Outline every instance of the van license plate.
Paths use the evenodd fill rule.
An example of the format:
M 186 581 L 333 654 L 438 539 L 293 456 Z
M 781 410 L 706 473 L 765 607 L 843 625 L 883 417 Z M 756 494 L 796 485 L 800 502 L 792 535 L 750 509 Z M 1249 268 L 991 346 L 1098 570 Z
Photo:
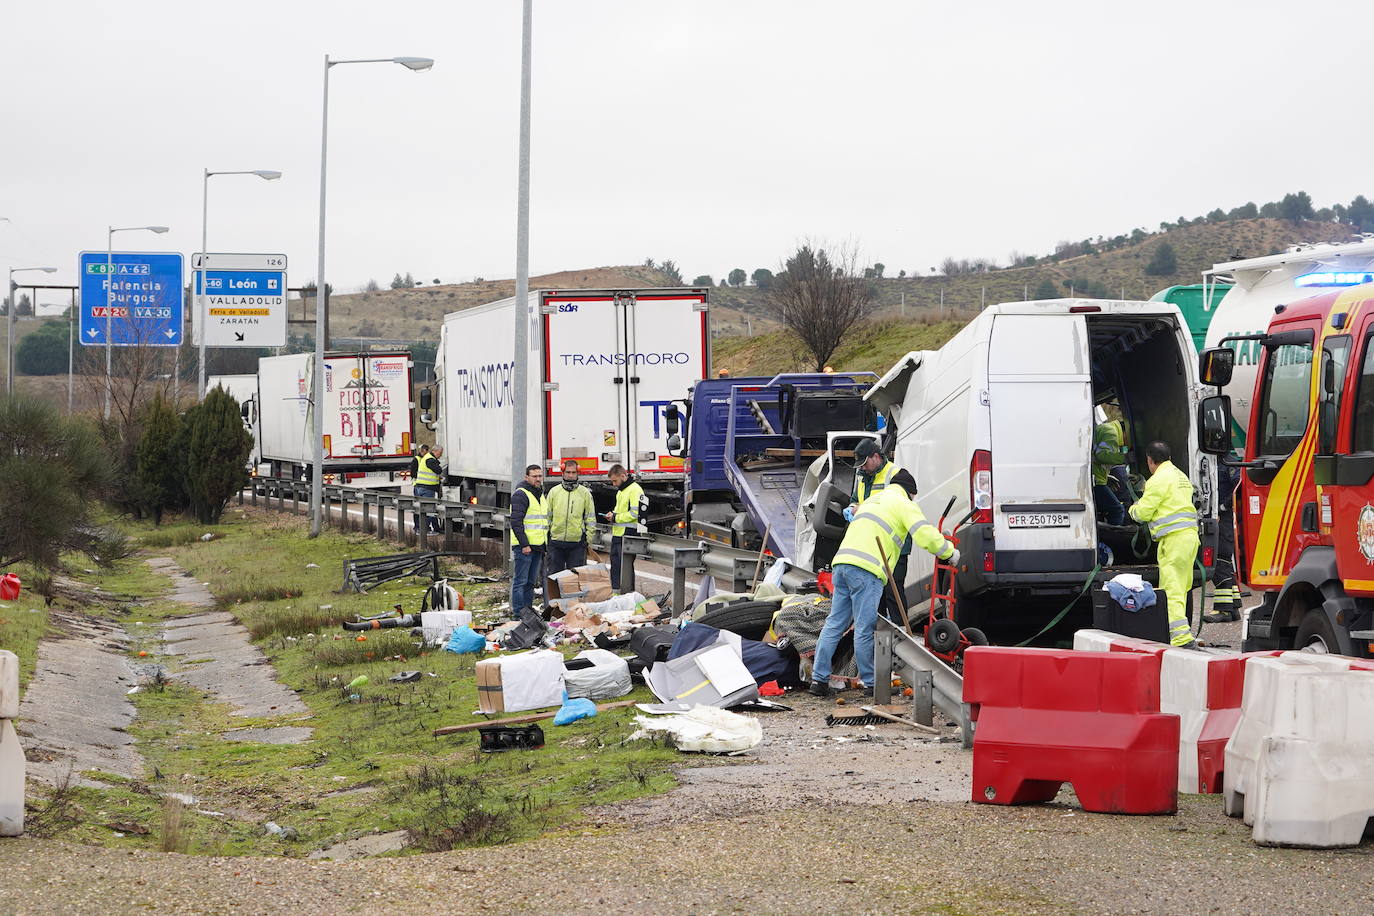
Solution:
M 1066 513 L 1024 513 L 1022 514 L 1010 514 L 1005 517 L 1010 528 L 1039 528 L 1070 527 L 1070 516 Z

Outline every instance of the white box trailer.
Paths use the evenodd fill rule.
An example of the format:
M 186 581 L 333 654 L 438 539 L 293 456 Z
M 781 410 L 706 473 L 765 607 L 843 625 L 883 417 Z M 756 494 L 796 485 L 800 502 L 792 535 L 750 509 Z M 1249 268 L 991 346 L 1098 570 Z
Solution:
M 222 388 L 239 403 L 244 425 L 253 437 L 253 447 L 247 463 L 248 468 L 255 473 L 259 471 L 260 457 L 260 432 L 258 420 L 257 401 L 258 380 L 256 374 L 237 374 L 235 375 L 213 375 L 206 380 L 207 392 L 213 390 L 217 387 Z
M 327 474 L 360 475 L 383 473 L 389 476 L 409 468 L 413 435 L 411 389 L 413 364 L 407 351 L 326 353 L 323 398 L 324 467 Z M 262 461 L 270 465 L 273 476 L 306 478 L 313 463 L 313 416 L 310 401 L 313 388 L 313 354 L 294 354 L 260 359 L 257 397 Z
M 664 412 L 669 403 L 686 397 L 693 383 L 710 373 L 709 291 L 705 287 L 621 290 L 538 290 L 530 293 L 525 307 L 529 322 L 528 383 L 525 391 L 513 391 L 515 301 L 514 297 L 446 315 L 436 358 L 435 401 L 422 419 L 436 431 L 436 443 L 444 448 L 450 486 L 458 487 L 462 498 L 493 506 L 507 504 L 512 484 L 513 403 L 522 398 L 529 419 L 521 464 L 540 464 L 554 473 L 567 458 L 577 459 L 585 482 L 603 483 L 611 465 L 621 464 L 635 472 L 645 489 L 656 517 L 680 514 L 684 467 L 682 459 L 667 454 Z
M 1127 465 L 1136 488 L 1148 477 L 1143 448 L 1154 439 L 1170 444 L 1174 464 L 1192 478 L 1202 520 L 1203 562 L 1210 567 L 1216 538 L 1215 463 L 1199 451 L 1194 419 L 1202 393 L 1192 341 L 1179 309 L 1171 303 L 1067 299 L 999 304 L 987 308 L 939 350 L 907 353 L 867 394 L 867 400 L 887 417 L 883 449 L 915 478 L 921 510 L 933 524 L 953 499 L 945 531 L 972 513 L 958 533 L 962 555 L 957 613 L 961 625 L 987 628 L 994 641 L 1030 636 L 1068 603 L 1087 600 L 1086 580 L 1134 570 L 1155 582 L 1153 543 L 1131 525 L 1111 527 L 1096 515 L 1090 462 L 1098 407 L 1112 400 L 1120 404 L 1131 455 Z M 843 523 L 824 514 L 848 503 L 852 471 L 830 459 L 839 472 L 812 467 L 820 483 L 803 501 L 812 529 L 824 533 Z M 912 551 L 905 588 L 908 600 L 922 613 L 928 605 L 933 558 L 919 548 Z M 1111 549 L 1112 559 L 1099 567 L 1101 544 Z M 839 493 L 826 492 L 830 479 L 839 480 Z M 826 557 L 802 557 L 820 566 Z

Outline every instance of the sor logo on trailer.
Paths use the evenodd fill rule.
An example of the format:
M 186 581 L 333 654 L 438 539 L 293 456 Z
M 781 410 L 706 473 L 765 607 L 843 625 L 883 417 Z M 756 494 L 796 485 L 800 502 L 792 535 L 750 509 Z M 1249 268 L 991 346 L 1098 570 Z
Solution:
M 571 312 L 578 312 L 578 304 L 572 303 L 564 303 L 558 305 L 558 311 L 562 313 Z
M 1357 542 L 1361 553 L 1369 562 L 1374 563 L 1374 507 L 1366 503 L 1359 513 L 1356 529 Z

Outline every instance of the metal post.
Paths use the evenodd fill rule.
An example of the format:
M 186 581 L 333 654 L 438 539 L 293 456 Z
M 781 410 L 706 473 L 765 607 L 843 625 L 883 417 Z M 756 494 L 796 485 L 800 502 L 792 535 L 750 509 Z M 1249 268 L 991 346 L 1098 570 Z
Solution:
M 71 305 L 69 311 L 69 354 L 68 377 L 68 414 L 73 414 L 74 394 L 74 325 L 77 305 L 76 300 L 76 290 L 73 289 L 71 295 Z
M 527 434 L 528 348 L 528 279 L 530 151 L 530 121 L 532 30 L 532 0 L 524 0 L 523 4 L 517 206 L 516 269 L 514 347 L 512 442 L 512 486 L 524 476 L 523 469 L 526 459 Z
M 12 397 L 14 393 L 14 348 L 13 344 L 14 330 L 14 318 L 17 307 L 17 287 L 13 278 L 14 271 L 12 269 L 9 275 L 9 304 L 7 310 L 7 328 L 6 347 L 7 357 L 6 390 L 7 395 Z
M 318 537 L 321 529 L 321 511 L 320 506 L 323 471 L 323 390 L 325 315 L 320 306 L 320 297 L 325 287 L 326 187 L 328 119 L 328 100 L 330 59 L 326 53 L 324 64 L 321 145 L 318 243 L 315 340 L 311 404 L 314 461 L 311 479 L 311 519 L 310 538 Z
M 105 419 L 109 420 L 111 413 L 112 389 L 112 332 L 111 319 L 113 308 L 112 237 L 115 230 L 111 225 L 108 229 L 107 238 L 107 269 L 105 277 L 106 303 L 105 342 L 106 370 L 104 406 L 103 414 Z
M 206 345 L 205 282 L 205 261 L 208 250 L 208 182 L 211 172 L 206 167 L 203 178 L 202 217 L 202 235 L 200 276 L 201 280 L 196 298 L 196 317 L 199 321 L 200 337 L 198 348 L 198 399 L 203 401 L 206 393 Z M 192 279 L 196 283 L 196 273 L 193 269 Z

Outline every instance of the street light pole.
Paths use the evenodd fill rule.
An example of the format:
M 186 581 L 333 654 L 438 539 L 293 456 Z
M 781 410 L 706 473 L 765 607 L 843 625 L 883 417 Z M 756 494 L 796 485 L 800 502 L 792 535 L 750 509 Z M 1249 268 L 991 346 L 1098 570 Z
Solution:
M 115 227 L 110 226 L 107 235 L 107 267 L 105 275 L 106 307 L 105 338 L 106 373 L 103 417 L 108 420 L 111 414 L 113 376 L 112 369 L 112 316 L 114 305 L 114 291 L 112 266 L 113 234 L 122 231 L 149 231 L 159 234 L 168 233 L 168 226 Z
M 367 63 L 397 63 L 413 71 L 429 70 L 435 62 L 428 58 L 409 57 L 345 60 L 331 60 L 327 54 L 324 61 L 322 114 L 318 251 L 316 287 L 315 348 L 313 364 L 310 408 L 314 443 L 311 482 L 311 521 L 310 538 L 320 535 L 322 518 L 323 436 L 323 410 L 324 342 L 327 330 L 324 303 L 327 296 L 327 285 L 325 275 L 326 249 L 326 208 L 329 79 L 331 67 L 342 64 Z
M 271 181 L 281 178 L 282 172 L 274 170 L 258 170 L 212 171 L 205 168 L 203 181 L 201 265 L 199 290 L 196 297 L 199 332 L 198 357 L 198 397 L 203 400 L 206 392 L 206 345 L 207 317 L 205 305 L 205 286 L 204 279 L 206 267 L 205 261 L 208 257 L 207 239 L 208 231 L 208 181 L 210 177 L 218 175 L 255 175 L 265 180 Z M 193 270 L 193 282 L 196 274 Z
M 529 197 L 532 0 L 524 0 L 522 23 L 522 56 L 517 196 L 515 320 L 514 335 L 513 381 L 515 396 L 512 403 L 512 491 L 524 474 L 528 443 L 527 425 L 528 349 L 529 320 L 528 311 L 528 229 Z
M 14 393 L 14 361 L 15 349 L 13 344 L 14 334 L 14 320 L 17 309 L 17 286 L 13 278 L 16 272 L 37 271 L 48 273 L 56 273 L 57 267 L 31 267 L 29 268 L 12 268 L 9 272 L 9 295 L 10 301 L 7 313 L 7 339 L 6 343 L 7 363 L 7 377 L 6 394 L 12 397 Z

